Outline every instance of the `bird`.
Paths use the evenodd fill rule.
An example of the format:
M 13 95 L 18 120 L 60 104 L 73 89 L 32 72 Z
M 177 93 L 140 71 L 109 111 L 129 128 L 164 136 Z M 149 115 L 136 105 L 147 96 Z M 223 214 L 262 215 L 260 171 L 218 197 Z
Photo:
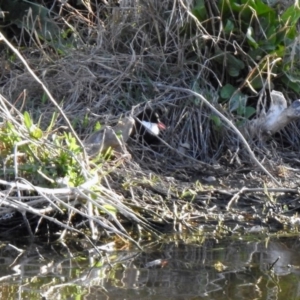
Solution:
M 84 141 L 84 147 L 90 159 L 96 157 L 100 154 L 105 154 L 109 148 L 110 148 L 116 152 L 121 153 L 122 149 L 129 138 L 137 135 L 140 140 L 149 145 L 156 145 L 160 142 L 158 138 L 161 131 L 166 129 L 166 125 L 160 121 L 158 113 L 148 108 L 136 116 L 135 119 L 130 115 L 120 119 L 118 123 L 113 127 L 109 126 L 105 126 L 99 130 L 96 131 L 89 136 Z
M 122 152 L 122 149 L 129 138 L 134 128 L 135 120 L 130 116 L 126 116 L 128 117 L 121 118 L 118 122 L 114 127 L 109 126 L 105 126 L 99 130 L 96 131 L 89 136 L 84 140 L 84 146 L 89 158 L 95 157 L 100 154 L 105 154 L 109 148 L 118 152 Z
M 149 145 L 156 145 L 160 143 L 160 141 L 158 138 L 162 130 L 166 130 L 166 128 L 167 128 L 165 124 L 161 122 L 159 116 L 157 112 L 149 108 L 147 108 L 136 116 L 135 129 L 132 134 L 137 136 L 139 140 Z

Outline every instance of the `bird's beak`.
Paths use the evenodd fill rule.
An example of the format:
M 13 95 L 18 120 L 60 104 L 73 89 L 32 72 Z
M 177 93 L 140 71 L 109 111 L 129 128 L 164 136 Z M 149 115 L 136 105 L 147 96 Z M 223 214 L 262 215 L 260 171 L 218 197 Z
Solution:
M 159 129 L 164 130 L 167 128 L 166 125 L 161 122 L 158 122 L 157 127 L 158 125 Z

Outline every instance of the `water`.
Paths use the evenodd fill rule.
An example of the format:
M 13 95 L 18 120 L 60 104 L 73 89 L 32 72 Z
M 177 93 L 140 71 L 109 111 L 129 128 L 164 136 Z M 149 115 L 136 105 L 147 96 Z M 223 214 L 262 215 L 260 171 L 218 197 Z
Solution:
M 14 244 L 3 243 L 0 252 L 0 261 L 1 299 L 145 299 L 158 300 L 173 299 L 177 300 L 186 299 L 213 299 L 217 300 L 232 299 L 272 299 L 285 300 L 300 299 L 300 242 L 298 237 L 275 236 L 258 235 L 233 236 L 220 239 L 212 238 L 204 235 L 189 237 L 171 237 L 168 242 L 148 244 L 145 251 L 136 250 L 102 251 L 100 256 L 94 249 L 88 249 L 83 240 L 65 244 L 39 245 L 35 244 L 27 245 L 19 241 Z M 114 245 L 110 244 L 107 249 L 112 249 Z

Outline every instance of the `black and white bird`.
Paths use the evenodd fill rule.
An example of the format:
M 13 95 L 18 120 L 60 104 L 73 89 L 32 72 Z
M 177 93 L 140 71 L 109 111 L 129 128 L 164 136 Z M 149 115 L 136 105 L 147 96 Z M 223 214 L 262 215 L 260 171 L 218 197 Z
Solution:
M 114 127 L 109 126 L 105 126 L 99 130 L 93 133 L 84 140 L 84 143 L 88 156 L 92 158 L 100 154 L 104 154 L 110 148 L 118 152 L 122 152 L 122 148 L 128 140 L 130 136 L 135 136 L 142 142 L 150 146 L 153 145 L 157 145 L 161 142 L 158 138 L 161 131 L 166 129 L 166 127 L 160 120 L 157 112 L 150 109 L 146 109 L 135 117 L 135 120 L 132 116 L 122 117 Z
M 145 143 L 149 145 L 156 145 L 160 143 L 160 141 L 158 138 L 161 132 L 167 128 L 165 124 L 161 122 L 159 116 L 157 112 L 151 109 L 147 108 L 136 116 L 137 119 L 135 123 L 136 130 L 134 134 L 136 134 L 139 139 L 140 140 Z

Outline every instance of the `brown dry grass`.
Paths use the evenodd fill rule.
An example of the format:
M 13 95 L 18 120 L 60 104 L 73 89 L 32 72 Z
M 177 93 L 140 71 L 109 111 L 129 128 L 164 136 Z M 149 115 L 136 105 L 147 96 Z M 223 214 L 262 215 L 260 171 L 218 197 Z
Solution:
M 191 1 L 185 1 L 122 1 L 121 6 L 109 9 L 100 4 L 91 10 L 90 6 L 83 13 L 66 4 L 61 15 L 71 24 L 76 25 L 78 40 L 78 50 L 70 47 L 63 56 L 56 55 L 49 46 L 37 43 L 32 32 L 30 41 L 32 46 L 22 52 L 31 67 L 48 88 L 53 96 L 60 105 L 81 138 L 92 132 L 97 121 L 103 124 L 111 123 L 118 119 L 120 115 L 130 111 L 136 114 L 148 106 L 161 109 L 164 113 L 163 120 L 169 128 L 163 137 L 166 144 L 160 149 L 160 154 L 153 164 L 152 150 L 143 148 L 143 154 L 136 150 L 141 145 L 132 144 L 133 154 L 145 168 L 162 163 L 161 169 L 172 173 L 181 169 L 193 173 L 200 170 L 206 173 L 208 166 L 204 168 L 200 161 L 211 165 L 218 164 L 224 155 L 228 157 L 236 155 L 245 163 L 249 163 L 249 153 L 239 150 L 241 143 L 228 125 L 221 120 L 218 126 L 211 119 L 217 115 L 191 92 L 199 92 L 218 110 L 230 119 L 233 117 L 226 112 L 227 107 L 218 104 L 221 84 L 208 59 L 211 43 L 216 42 L 221 37 L 208 35 L 204 28 L 196 21 L 191 13 L 192 5 Z M 19 108 L 24 105 L 22 101 L 16 101 L 23 90 L 27 90 L 24 109 L 29 110 L 35 120 L 42 119 L 42 124 L 48 124 L 55 108 L 50 101 L 42 101 L 43 92 L 40 86 L 28 73 L 19 61 L 7 65 L 7 71 L 2 74 L 2 93 Z M 62 117 L 57 121 L 57 126 L 66 125 Z M 106 8 L 107 17 L 103 18 L 103 12 Z M 190 34 L 189 26 L 194 33 Z
M 161 120 L 169 126 L 163 137 L 164 142 L 158 152 L 146 147 L 133 140 L 127 145 L 134 159 L 121 162 L 108 162 L 101 171 L 101 184 L 116 194 L 121 192 L 126 199 L 127 215 L 134 210 L 146 215 L 151 219 L 169 221 L 176 227 L 178 223 L 186 225 L 188 215 L 202 216 L 202 202 L 209 207 L 211 192 L 204 192 L 205 196 L 200 193 L 204 187 L 176 187 L 173 177 L 186 181 L 196 180 L 201 175 L 222 175 L 231 173 L 225 168 L 221 173 L 220 162 L 227 164 L 239 162 L 240 166 L 249 161 L 249 155 L 239 150 L 239 141 L 225 123 L 215 126 L 211 120 L 213 113 L 202 101 L 186 89 L 199 92 L 222 113 L 227 114 L 218 103 L 220 85 L 211 83 L 215 75 L 204 53 L 197 46 L 215 38 L 206 34 L 200 24 L 194 27 L 193 37 L 189 37 L 183 29 L 188 24 L 192 24 L 191 4 L 189 0 L 173 1 L 153 1 L 121 1 L 121 6 L 112 8 L 108 18 L 101 20 L 101 6 L 85 15 L 68 6 L 65 7 L 65 17 L 69 22 L 78 24 L 78 31 L 84 41 L 77 50 L 72 48 L 64 55 L 58 55 L 46 47 L 33 45 L 23 50 L 22 54 L 36 74 L 42 80 L 61 107 L 81 139 L 93 131 L 95 123 L 110 124 L 127 112 L 138 113 L 147 106 L 160 109 L 165 112 Z M 47 126 L 53 113 L 56 109 L 51 101 L 42 101 L 44 91 L 23 66 L 19 60 L 8 62 L 2 70 L 1 83 L 1 92 L 20 111 L 29 110 L 35 120 L 41 119 L 42 126 Z M 60 117 L 55 127 L 66 126 L 65 118 Z M 185 195 L 187 189 L 191 204 L 186 206 Z M 155 173 L 169 177 L 164 178 L 156 177 Z M 182 199 L 174 205 L 174 197 Z M 20 97 L 25 89 L 27 94 L 24 98 Z M 143 226 L 148 223 L 141 216 Z M 193 203 L 196 193 L 199 199 Z
M 111 16 L 106 21 L 100 22 L 94 17 L 101 12 L 97 11 L 87 19 L 77 12 L 71 17 L 89 26 L 84 34 L 87 46 L 83 46 L 78 49 L 70 49 L 67 55 L 60 56 L 50 55 L 48 50 L 30 48 L 21 52 L 31 67 L 48 88 L 82 138 L 92 131 L 96 121 L 103 123 L 110 123 L 128 110 L 136 114 L 146 106 L 158 107 L 165 112 L 163 120 L 169 128 L 163 138 L 175 151 L 167 147 L 163 148 L 161 153 L 165 158 L 172 157 L 176 159 L 168 164 L 178 163 L 186 166 L 190 163 L 195 164 L 195 159 L 210 163 L 216 162 L 220 156 L 225 136 L 221 128 L 213 128 L 210 121 L 211 111 L 205 107 L 201 101 L 185 92 L 175 91 L 170 87 L 181 87 L 201 91 L 211 103 L 217 103 L 219 89 L 211 86 L 208 78 L 212 72 L 209 68 L 209 62 L 205 61 L 205 57 L 199 51 L 197 56 L 187 60 L 189 53 L 193 53 L 196 39 L 198 43 L 206 43 L 207 39 L 198 28 L 194 38 L 188 38 L 181 28 L 191 22 L 189 1 L 140 1 L 135 3 L 130 1 L 120 7 L 112 9 Z M 27 92 L 24 109 L 29 110 L 36 120 L 41 116 L 45 125 L 55 109 L 48 101 L 42 102 L 43 92 L 39 84 L 29 74 L 17 60 L 2 77 L 2 94 L 14 103 L 25 88 Z M 184 157 L 177 151 L 182 143 L 190 147 Z M 88 118 L 88 126 L 84 127 L 83 121 Z M 65 125 L 63 120 L 59 120 L 57 125 Z M 160 83 L 171 88 L 160 87 Z M 15 105 L 20 108 L 21 100 Z

